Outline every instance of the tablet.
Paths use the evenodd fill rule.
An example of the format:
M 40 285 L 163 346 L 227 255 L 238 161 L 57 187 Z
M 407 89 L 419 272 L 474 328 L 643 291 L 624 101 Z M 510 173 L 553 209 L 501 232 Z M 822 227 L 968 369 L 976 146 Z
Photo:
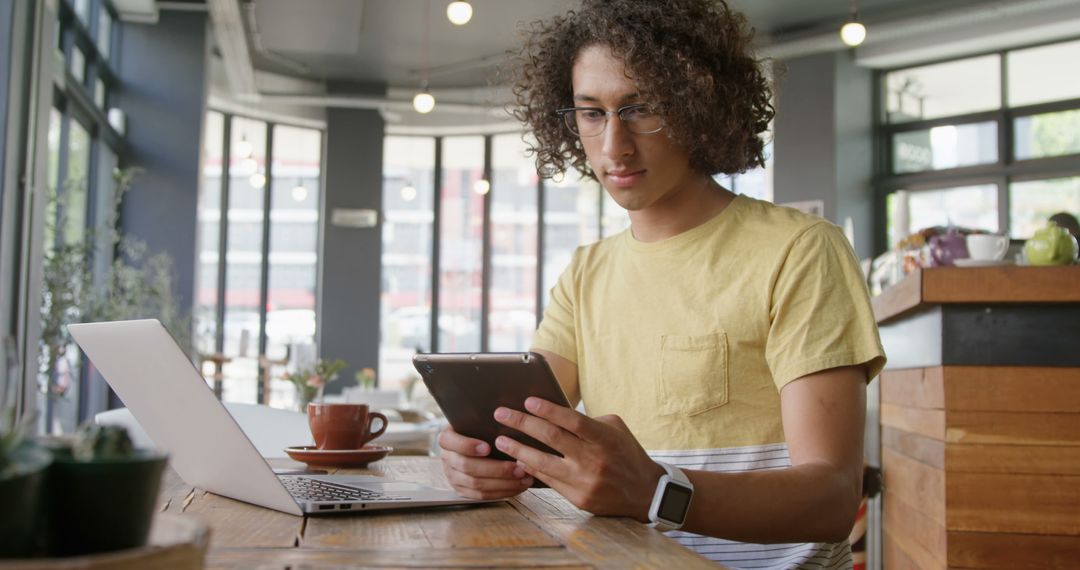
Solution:
M 571 407 L 546 360 L 536 352 L 520 353 L 486 353 L 418 354 L 413 357 L 413 364 L 454 430 L 466 436 L 488 442 L 492 450 L 490 457 L 505 460 L 514 460 L 494 447 L 497 435 L 505 435 L 537 449 L 561 456 L 558 452 L 529 436 L 498 423 L 492 415 L 499 406 L 525 412 L 524 400 L 532 395 L 567 407 Z

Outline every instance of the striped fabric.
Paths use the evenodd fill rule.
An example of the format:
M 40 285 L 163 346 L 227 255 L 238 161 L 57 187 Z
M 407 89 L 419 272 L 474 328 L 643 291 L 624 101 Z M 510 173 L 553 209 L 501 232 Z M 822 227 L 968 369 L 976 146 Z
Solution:
M 838 543 L 755 544 L 736 542 L 677 531 L 665 533 L 684 546 L 712 560 L 734 569 L 768 569 L 772 570 L 795 569 L 829 570 L 853 568 L 850 546 L 846 541 Z M 686 469 L 722 472 L 737 472 L 781 469 L 790 466 L 787 444 L 777 444 L 720 449 L 707 449 L 672 451 L 650 451 L 649 455 L 654 459 Z

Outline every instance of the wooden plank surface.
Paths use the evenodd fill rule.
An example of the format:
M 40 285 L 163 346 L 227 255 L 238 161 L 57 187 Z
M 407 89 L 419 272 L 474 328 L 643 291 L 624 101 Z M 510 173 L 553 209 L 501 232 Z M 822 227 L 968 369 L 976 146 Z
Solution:
M 942 410 L 923 409 L 882 403 L 880 407 L 880 421 L 882 425 L 900 430 L 917 434 L 934 439 L 945 440 L 946 436 L 946 412 Z
M 946 565 L 947 547 L 946 528 L 913 507 L 900 497 L 886 490 L 884 497 L 883 520 L 884 527 L 910 557 L 922 568 L 942 568 Z
M 884 568 L 891 570 L 936 570 L 933 568 L 922 568 L 913 560 L 887 528 L 883 532 L 883 556 Z
M 944 470 L 947 466 L 946 455 L 946 443 L 943 441 L 889 427 L 883 426 L 881 433 L 883 447 L 935 468 Z
M 1075 568 L 1080 560 L 1080 536 L 990 533 L 948 532 L 949 549 L 948 560 L 950 567 L 989 569 L 1054 569 Z
M 1011 445 L 1080 446 L 1080 414 L 1070 413 L 1039 413 L 964 411 L 949 411 L 946 418 L 947 426 L 945 440 L 950 443 Z M 885 423 L 885 406 L 882 406 L 882 422 Z
M 186 487 L 171 471 L 161 493 L 163 509 L 197 517 L 212 528 L 208 568 L 279 568 L 352 566 L 414 568 L 543 567 L 576 568 L 629 568 L 634 567 L 713 568 L 717 566 L 660 533 L 629 519 L 594 516 L 579 510 L 552 490 L 532 490 L 509 502 L 455 507 L 329 516 L 294 517 Z M 354 472 L 382 475 L 448 488 L 437 459 L 424 457 L 391 458 Z M 288 461 L 271 461 L 275 467 L 296 466 Z
M 1056 475 L 1035 475 L 964 473 L 950 473 L 946 481 L 947 513 L 946 528 L 951 531 L 999 532 L 1080 536 L 1080 477 Z
M 1080 447 L 1015 445 L 975 445 L 947 443 L 945 447 L 945 465 L 948 473 L 957 472 L 1015 474 L 1068 475 L 1080 476 Z
M 943 371 L 944 379 L 944 407 L 950 410 L 969 411 L 995 411 L 1080 413 L 1080 368 L 1072 367 L 945 366 Z
M 256 568 L 263 569 L 329 568 L 503 568 L 520 567 L 582 569 L 592 568 L 562 547 L 536 548 L 469 548 L 451 549 L 405 548 L 387 546 L 383 548 L 362 549 L 342 548 L 337 549 L 283 548 L 236 548 L 212 549 L 208 555 L 206 567 L 210 569 Z
M 872 305 L 878 324 L 901 317 L 907 312 L 922 305 L 949 303 L 1017 303 L 1080 302 L 1080 265 L 1050 267 L 1010 266 L 966 268 L 945 267 L 917 270 L 873 299 Z
M 914 408 L 931 409 L 945 409 L 944 369 L 939 367 L 890 370 L 884 370 L 881 374 L 881 402 Z
M 946 526 L 946 492 L 944 471 L 934 468 L 884 447 L 882 454 L 884 485 L 888 492 L 899 498 L 940 525 Z

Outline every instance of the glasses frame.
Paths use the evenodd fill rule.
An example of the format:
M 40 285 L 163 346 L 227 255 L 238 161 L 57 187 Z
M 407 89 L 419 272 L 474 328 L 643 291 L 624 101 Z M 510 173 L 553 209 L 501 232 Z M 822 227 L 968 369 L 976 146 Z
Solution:
M 631 133 L 644 135 L 653 134 L 664 129 L 666 125 L 664 124 L 662 119 L 659 127 L 651 131 L 637 132 L 630 127 L 631 123 L 624 117 L 624 113 L 631 110 L 644 109 L 655 115 L 652 111 L 650 105 L 641 103 L 637 103 L 624 106 L 611 111 L 598 107 L 576 107 L 564 108 L 555 110 L 555 114 L 562 118 L 564 124 L 570 132 L 576 136 L 586 138 L 590 138 L 602 135 L 605 132 L 611 117 L 616 116 L 625 124 Z M 604 126 L 598 133 L 590 135 L 583 135 L 575 129 L 576 122 L 572 123 L 570 118 L 578 111 L 595 111 L 605 114 Z

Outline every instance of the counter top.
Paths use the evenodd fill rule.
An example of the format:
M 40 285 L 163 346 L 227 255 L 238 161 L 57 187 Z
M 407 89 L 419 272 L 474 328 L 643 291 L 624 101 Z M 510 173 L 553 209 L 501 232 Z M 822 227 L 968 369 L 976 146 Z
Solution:
M 924 305 L 950 303 L 1057 303 L 1080 302 L 1080 265 L 1062 266 L 1006 266 L 960 268 L 956 267 L 941 267 L 916 270 L 872 300 L 872 305 L 877 322 L 882 325 Z

